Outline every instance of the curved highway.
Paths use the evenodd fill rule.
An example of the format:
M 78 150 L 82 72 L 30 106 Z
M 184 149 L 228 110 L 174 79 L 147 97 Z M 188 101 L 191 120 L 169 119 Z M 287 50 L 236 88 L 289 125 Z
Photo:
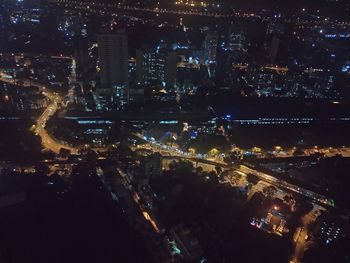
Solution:
M 0 81 L 23 87 L 24 88 L 31 87 L 36 87 L 49 99 L 50 103 L 44 111 L 39 117 L 36 122 L 34 129 L 35 134 L 41 137 L 42 144 L 44 148 L 49 150 L 55 153 L 59 153 L 61 148 L 66 149 L 71 151 L 71 153 L 76 154 L 80 151 L 78 150 L 80 149 L 69 146 L 64 143 L 57 140 L 50 135 L 48 133 L 45 129 L 47 121 L 53 116 L 56 111 L 60 108 L 61 100 L 60 96 L 56 93 L 50 91 L 42 84 L 28 80 L 20 80 L 12 78 L 6 78 L 0 71 Z

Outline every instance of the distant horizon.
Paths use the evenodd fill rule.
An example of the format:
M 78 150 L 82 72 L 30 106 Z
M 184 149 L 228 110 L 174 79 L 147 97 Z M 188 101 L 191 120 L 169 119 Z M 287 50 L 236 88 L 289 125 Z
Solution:
M 235 8 L 248 11 L 256 11 L 259 9 L 263 9 L 271 11 L 278 11 L 278 10 L 287 14 L 292 13 L 290 12 L 301 11 L 304 7 L 308 11 L 315 12 L 319 10 L 321 15 L 336 17 L 340 19 L 350 19 L 350 2 L 347 2 L 347 0 L 296 0 L 292 1 L 276 0 L 251 0 L 247 1 L 243 0 L 235 0 L 233 1 L 227 0 L 223 2 L 226 7 Z M 116 3 L 115 1 L 109 0 L 95 0 L 99 3 Z M 173 5 L 172 0 L 167 3 L 162 2 L 160 5 Z M 149 1 L 136 1 L 139 3 L 149 5 Z M 135 5 L 132 1 L 128 1 L 127 5 Z M 89 0 L 80 0 L 83 2 L 92 2 Z M 51 0 L 47 0 L 50 2 Z M 52 0 L 54 2 L 56 0 Z

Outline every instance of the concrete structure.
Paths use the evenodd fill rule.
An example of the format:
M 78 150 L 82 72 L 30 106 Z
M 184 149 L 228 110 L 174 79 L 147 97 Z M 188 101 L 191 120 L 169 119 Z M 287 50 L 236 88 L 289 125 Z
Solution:
M 101 87 L 97 89 L 97 104 L 102 101 L 106 103 L 106 105 L 100 105 L 96 108 L 103 110 L 105 106 L 107 110 L 113 109 L 122 110 L 127 103 L 128 99 L 128 51 L 127 34 L 122 30 L 115 33 L 105 34 L 100 34 L 98 37 L 98 49 L 100 72 Z M 108 102 L 111 106 L 107 106 Z
M 205 37 L 204 44 L 203 42 L 204 56 L 204 63 L 207 64 L 216 64 L 217 51 L 218 43 L 218 33 L 215 31 L 208 31 Z

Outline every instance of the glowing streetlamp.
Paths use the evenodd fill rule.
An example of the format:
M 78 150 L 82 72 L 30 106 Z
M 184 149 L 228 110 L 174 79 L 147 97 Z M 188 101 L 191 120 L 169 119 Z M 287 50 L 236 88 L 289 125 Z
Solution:
M 214 148 L 209 151 L 209 155 L 214 156 L 218 155 L 219 153 L 219 151 L 215 148 Z
M 282 149 L 282 147 L 280 146 L 275 146 L 275 150 L 277 151 L 281 151 Z
M 194 148 L 189 148 L 188 150 L 190 154 L 195 155 L 196 152 Z

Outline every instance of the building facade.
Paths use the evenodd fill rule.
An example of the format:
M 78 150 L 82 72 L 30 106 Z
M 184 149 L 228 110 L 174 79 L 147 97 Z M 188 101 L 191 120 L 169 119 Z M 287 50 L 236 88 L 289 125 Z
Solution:
M 122 110 L 128 102 L 128 46 L 127 35 L 125 31 L 120 30 L 115 33 L 104 34 L 98 35 L 98 51 L 100 74 L 100 86 L 97 90 L 97 97 L 104 97 L 103 101 L 106 101 L 112 105 L 106 109 L 111 109 Z

